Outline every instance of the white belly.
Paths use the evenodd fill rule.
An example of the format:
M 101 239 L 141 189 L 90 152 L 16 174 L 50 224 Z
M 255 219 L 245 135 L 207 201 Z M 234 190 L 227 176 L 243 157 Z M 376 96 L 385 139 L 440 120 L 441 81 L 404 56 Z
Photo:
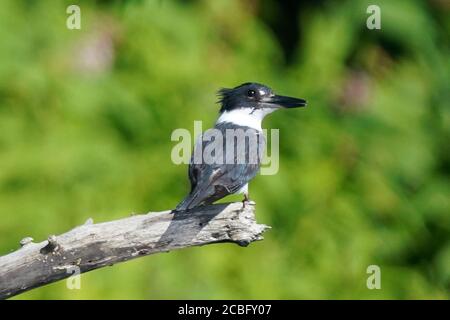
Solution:
M 248 194 L 248 183 L 246 184 L 235 193 L 244 194 Z

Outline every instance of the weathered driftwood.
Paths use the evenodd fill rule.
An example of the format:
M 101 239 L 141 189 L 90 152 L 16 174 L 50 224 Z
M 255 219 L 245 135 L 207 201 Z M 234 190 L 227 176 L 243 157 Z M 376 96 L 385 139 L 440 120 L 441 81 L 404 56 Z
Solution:
M 261 234 L 269 227 L 255 223 L 254 203 L 239 203 L 213 205 L 199 208 L 186 213 L 180 212 L 172 213 L 168 211 L 138 215 L 105 223 L 93 224 L 91 218 L 82 226 L 77 227 L 66 233 L 56 236 L 51 236 L 45 241 L 38 243 L 33 243 L 31 237 L 24 238 L 20 243 L 22 247 L 16 251 L 0 257 L 0 299 L 4 299 L 28 290 L 54 282 L 71 276 L 75 269 L 81 273 L 142 256 L 188 247 L 224 242 L 232 242 L 244 246 L 254 241 L 263 239 Z

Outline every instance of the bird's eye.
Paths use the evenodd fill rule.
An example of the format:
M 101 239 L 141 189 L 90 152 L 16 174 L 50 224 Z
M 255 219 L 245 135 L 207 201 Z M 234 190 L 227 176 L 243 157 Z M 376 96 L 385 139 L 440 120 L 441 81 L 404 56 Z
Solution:
M 256 94 L 257 93 L 253 90 L 248 90 L 247 94 L 249 98 L 250 97 L 254 97 Z

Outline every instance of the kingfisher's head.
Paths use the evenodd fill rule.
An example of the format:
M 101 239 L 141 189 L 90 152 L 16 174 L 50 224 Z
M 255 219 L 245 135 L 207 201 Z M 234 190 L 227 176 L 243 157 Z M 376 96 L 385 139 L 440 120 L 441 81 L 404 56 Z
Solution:
M 217 92 L 220 98 L 219 102 L 221 106 L 220 112 L 223 113 L 241 109 L 241 110 L 245 109 L 251 111 L 256 114 L 261 114 L 265 115 L 281 108 L 294 108 L 306 106 L 306 101 L 303 99 L 277 95 L 267 86 L 257 83 L 244 83 L 232 89 L 223 88 Z

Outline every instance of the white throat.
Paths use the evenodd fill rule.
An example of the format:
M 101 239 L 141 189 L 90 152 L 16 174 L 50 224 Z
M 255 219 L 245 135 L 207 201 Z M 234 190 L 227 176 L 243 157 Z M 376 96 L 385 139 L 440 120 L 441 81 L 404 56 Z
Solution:
M 239 109 L 235 109 L 228 111 L 224 111 L 217 120 L 216 124 L 224 122 L 229 122 L 241 126 L 246 126 L 257 130 L 262 131 L 261 125 L 262 121 L 266 115 L 271 113 L 277 109 L 271 109 L 267 108 L 263 109 L 245 108 L 241 108 Z

